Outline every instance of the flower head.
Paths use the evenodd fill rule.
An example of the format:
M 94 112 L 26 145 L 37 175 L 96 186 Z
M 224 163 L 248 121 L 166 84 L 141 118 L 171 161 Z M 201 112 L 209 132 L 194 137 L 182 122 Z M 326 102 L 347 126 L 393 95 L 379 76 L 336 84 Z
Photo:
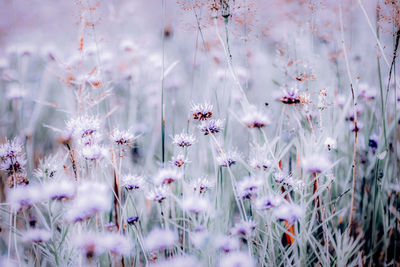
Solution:
M 121 130 L 115 129 L 111 135 L 110 137 L 112 141 L 119 145 L 130 145 L 131 143 L 135 138 L 135 137 L 131 130 L 119 131 Z
M 22 236 L 23 236 L 23 241 L 26 242 L 33 242 L 37 243 L 42 242 L 46 242 L 50 239 L 52 235 L 51 232 L 48 231 L 43 229 L 36 228 L 32 228 L 24 232 Z
M 302 166 L 307 172 L 314 173 L 319 173 L 323 172 L 327 170 L 331 167 L 331 164 L 329 160 L 323 155 L 316 154 L 312 154 L 312 155 L 305 157 L 302 162 Z
M 164 185 L 159 186 L 155 187 L 147 193 L 146 197 L 150 200 L 155 201 L 161 203 L 168 195 L 168 187 Z
M 179 180 L 182 178 L 182 174 L 178 171 L 174 169 L 166 168 L 162 168 L 164 169 L 160 169 L 156 176 L 154 178 L 154 183 L 158 185 L 162 185 L 169 184 L 177 180 Z
M 231 236 L 222 235 L 218 235 L 214 240 L 214 244 L 216 248 L 221 250 L 226 253 L 233 251 L 238 250 L 240 245 L 238 239 L 235 238 Z
M 199 178 L 193 182 L 192 186 L 195 192 L 199 192 L 199 194 L 201 194 L 207 191 L 214 186 L 214 183 L 210 180 L 206 178 L 202 177 L 200 178 Z
M 239 197 L 244 198 L 242 199 L 246 198 L 250 199 L 251 198 L 256 194 L 258 189 L 262 186 L 262 181 L 259 179 L 253 177 L 247 176 L 248 177 L 244 177 L 239 183 L 238 181 L 237 189 Z
M 155 228 L 147 235 L 144 241 L 145 248 L 149 251 L 163 250 L 172 247 L 177 241 L 177 237 L 175 233 L 173 231 L 169 230 L 164 230 L 157 228 Z
M 106 185 L 101 183 L 89 181 L 83 183 L 79 185 L 76 198 L 75 198 L 65 216 L 68 222 L 75 222 L 84 220 L 100 212 L 104 212 L 109 210 L 110 206 L 110 199 L 108 189 Z
M 206 212 L 209 210 L 210 206 L 209 202 L 205 198 L 197 196 L 190 196 L 186 198 L 184 198 L 181 202 L 181 206 L 184 211 L 197 214 Z
M 254 267 L 255 265 L 253 258 L 248 255 L 248 254 L 243 252 L 237 251 L 238 252 L 234 252 L 227 254 L 223 255 L 220 262 L 220 267 Z
M 212 117 L 213 113 L 212 114 L 213 108 L 214 107 L 210 104 L 206 103 L 202 104 L 192 104 L 191 113 L 192 111 L 193 119 L 197 120 L 202 121 L 206 120 Z
M 235 151 L 227 151 L 229 152 L 222 153 L 218 156 L 217 156 L 216 160 L 219 166 L 225 167 L 229 167 L 234 164 L 236 163 L 239 158 L 239 154 Z
M 238 223 L 236 223 L 234 227 L 231 228 L 230 232 L 235 235 L 249 236 L 252 235 L 257 225 L 257 223 L 253 221 L 249 220 L 251 221 L 242 221 Z
M 212 119 L 201 123 L 199 126 L 200 131 L 206 135 L 211 134 L 215 134 L 221 132 L 223 129 L 223 121 L 219 119 L 216 120 Z
M 256 204 L 257 209 L 262 210 L 266 210 L 280 206 L 283 202 L 284 201 L 282 197 L 277 195 L 269 195 L 261 198 L 257 199 Z
M 304 210 L 299 206 L 295 204 L 287 203 L 286 203 L 279 206 L 279 209 L 274 209 L 274 216 L 281 220 L 283 220 L 291 224 L 292 224 L 302 217 L 304 214 Z
M 125 187 L 129 190 L 136 189 L 134 190 L 143 189 L 145 184 L 145 180 L 143 176 L 137 175 L 130 174 L 122 176 L 121 181 L 121 186 Z
M 262 128 L 271 123 L 268 117 L 264 114 L 258 111 L 254 110 L 247 113 L 243 116 L 242 121 L 248 128 Z
M 192 145 L 196 142 L 194 135 L 185 133 L 186 132 L 183 132 L 179 134 L 175 134 L 172 139 L 173 139 L 173 144 L 175 144 L 180 147 L 185 148 L 183 147 L 188 147 Z

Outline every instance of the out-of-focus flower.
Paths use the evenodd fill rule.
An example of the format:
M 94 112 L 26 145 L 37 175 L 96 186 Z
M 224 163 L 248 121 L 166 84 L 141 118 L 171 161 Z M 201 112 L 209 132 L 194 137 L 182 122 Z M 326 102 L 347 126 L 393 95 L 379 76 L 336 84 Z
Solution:
M 100 212 L 104 212 L 109 210 L 111 204 L 108 189 L 106 185 L 101 183 L 95 182 L 85 182 L 80 184 L 77 191 L 77 195 L 72 204 L 70 208 L 67 212 L 65 216 L 68 222 L 75 222 L 84 220 Z
M 145 184 L 145 180 L 143 176 L 137 175 L 130 174 L 122 176 L 121 181 L 121 186 L 125 187 L 129 190 L 136 189 L 134 190 L 143 189 Z
M 174 169 L 166 168 L 162 168 L 164 169 L 160 169 L 156 176 L 154 178 L 154 183 L 158 185 L 162 185 L 169 184 L 177 180 L 179 180 L 182 178 L 182 174 L 178 171 Z
M 81 148 L 81 155 L 87 160 L 92 160 L 92 161 L 101 159 L 107 154 L 107 150 L 101 146 L 96 144 L 92 144 L 94 145 L 87 145 Z
M 191 233 L 190 234 L 190 239 L 195 247 L 198 248 L 203 248 L 209 238 L 209 233 L 205 229 L 197 230 Z
M 197 259 L 193 256 L 174 256 L 174 257 L 154 263 L 150 263 L 148 267 L 189 267 L 187 266 L 193 267 L 197 267 L 201 266 Z
M 237 190 L 238 194 L 240 198 L 246 198 L 250 199 L 256 194 L 258 189 L 262 186 L 262 181 L 259 179 L 253 177 L 245 176 L 239 183 L 238 181 Z
M 371 135 L 369 139 L 369 147 L 372 152 L 375 152 L 377 150 L 378 146 L 378 141 L 379 139 L 377 135 Z
M 372 100 L 376 98 L 377 92 L 376 88 L 371 87 L 366 83 L 360 83 L 359 86 L 358 93 L 359 97 L 365 100 Z
M 262 128 L 270 124 L 270 121 L 268 117 L 260 112 L 255 110 L 254 110 L 247 112 L 242 118 L 242 122 L 249 128 Z
M 224 167 L 229 167 L 237 162 L 240 156 L 239 155 L 236 151 L 227 151 L 229 152 L 224 152 L 217 156 L 216 159 L 218 165 Z
M 26 231 L 22 234 L 22 238 L 23 242 L 36 242 L 34 243 L 42 242 L 46 242 L 50 239 L 52 235 L 49 231 L 42 229 L 37 228 L 33 228 Z
M 253 221 L 249 220 L 250 221 L 242 221 L 240 222 L 235 224 L 235 226 L 230 229 L 230 233 L 234 235 L 237 235 L 248 236 L 252 235 L 257 225 L 257 223 Z
M 172 247 L 177 241 L 177 237 L 175 233 L 173 231 L 169 230 L 164 230 L 157 228 L 155 228 L 148 234 L 144 240 L 144 244 L 146 249 L 149 251 L 163 250 Z
M 240 245 L 238 239 L 235 238 L 231 236 L 221 235 L 219 235 L 215 237 L 214 241 L 214 245 L 216 248 L 221 250 L 226 253 L 238 250 Z
M 43 184 L 42 186 L 44 195 L 50 199 L 55 200 L 67 199 L 71 199 L 74 195 L 76 191 L 76 186 L 74 182 L 69 180 L 64 179 L 62 180 L 58 180 Z
M 213 113 L 213 107 L 211 104 L 206 103 L 202 104 L 192 104 L 191 113 L 192 111 L 193 119 L 197 120 L 202 121 L 206 120 L 212 117 Z
M 9 99 L 18 99 L 26 97 L 28 95 L 28 91 L 20 86 L 20 85 L 13 83 L 9 85 L 7 89 L 6 96 Z
M 121 130 L 115 129 L 111 135 L 110 137 L 112 141 L 119 145 L 130 145 L 131 143 L 135 138 L 135 137 L 131 130 L 119 131 Z
M 186 198 L 184 198 L 181 202 L 181 206 L 184 211 L 197 214 L 202 213 L 209 211 L 210 207 L 210 205 L 207 199 L 204 198 L 199 196 L 190 196 Z
M 128 255 L 132 248 L 132 244 L 128 238 L 118 233 L 113 233 L 109 232 L 101 233 L 86 232 L 76 236 L 76 238 L 74 241 L 75 246 L 83 252 L 87 259 L 90 259 L 103 253 L 108 252 L 118 255 Z
M 127 219 L 127 223 L 131 225 L 134 224 L 139 221 L 139 217 L 137 216 L 131 216 L 133 217 L 128 217 Z
M 155 201 L 161 203 L 168 195 L 168 187 L 164 185 L 159 186 L 155 187 L 146 194 L 146 197 L 150 200 Z
M 248 255 L 247 253 L 237 251 L 227 254 L 223 255 L 220 262 L 220 267 L 254 267 L 255 265 L 253 258 Z
M 286 185 L 292 188 L 296 191 L 300 191 L 304 189 L 305 188 L 305 184 L 304 181 L 298 178 L 293 176 L 294 175 L 287 175 L 289 176 L 285 177 L 284 182 Z
M 331 163 L 330 162 L 324 155 L 315 153 L 313 154 L 303 158 L 302 165 L 302 166 L 307 172 L 314 173 L 319 173 L 323 172 L 327 170 L 331 167 Z
M 273 175 L 275 180 L 277 183 L 281 183 L 287 176 L 283 171 L 276 171 Z
M 256 208 L 260 210 L 266 210 L 280 206 L 283 202 L 284 201 L 282 197 L 277 195 L 269 195 L 260 198 L 256 200 Z
M 196 142 L 194 135 L 185 133 L 186 132 L 183 132 L 179 134 L 175 134 L 173 137 L 173 144 L 175 144 L 180 147 L 188 147 L 192 145 Z
M 302 217 L 304 214 L 304 209 L 299 206 L 295 204 L 287 203 L 280 205 L 278 209 L 274 209 L 274 216 L 281 220 L 283 220 L 291 224 L 292 224 Z
M 212 119 L 201 123 L 199 126 L 200 131 L 205 135 L 211 134 L 215 134 L 221 132 L 223 129 L 223 121 L 219 119 L 215 120 Z
M 25 206 L 27 207 L 39 202 L 45 200 L 45 196 L 43 194 L 40 186 L 36 186 L 30 185 L 25 186 L 21 185 L 10 189 L 7 194 L 7 200 L 13 209 L 14 210 L 18 210 Z

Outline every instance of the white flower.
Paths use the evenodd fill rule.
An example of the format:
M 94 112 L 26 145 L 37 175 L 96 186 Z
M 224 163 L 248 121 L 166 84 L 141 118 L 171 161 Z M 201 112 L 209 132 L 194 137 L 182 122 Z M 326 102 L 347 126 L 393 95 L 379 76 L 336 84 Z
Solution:
M 287 203 L 280 205 L 278 209 L 274 209 L 274 216 L 281 220 L 283 220 L 291 224 L 295 222 L 304 215 L 304 210 L 299 206 L 295 204 Z
M 172 247 L 177 241 L 177 237 L 175 233 L 173 231 L 169 230 L 164 230 L 157 228 L 155 228 L 148 234 L 144 240 L 144 244 L 146 249 L 149 251 L 163 250 Z
M 190 239 L 193 245 L 197 248 L 202 248 L 204 247 L 206 243 L 209 238 L 209 233 L 206 231 L 196 231 L 191 233 L 190 234 Z
M 331 167 L 331 163 L 330 162 L 324 155 L 320 154 L 313 154 L 303 158 L 302 165 L 302 166 L 307 172 L 314 173 L 319 173 L 323 172 L 327 170 Z
M 205 198 L 197 196 L 190 196 L 186 198 L 184 198 L 181 202 L 181 206 L 184 211 L 197 214 L 202 213 L 204 213 L 208 211 L 210 207 L 210 205 L 208 201 Z
M 252 235 L 257 225 L 257 223 L 253 221 L 249 220 L 251 221 L 242 221 L 238 223 L 236 223 L 234 227 L 231 228 L 230 233 L 234 235 L 241 235 L 248 236 Z
M 84 145 L 91 144 L 96 140 L 98 132 L 100 128 L 100 121 L 98 118 L 86 115 L 80 117 L 74 118 L 66 122 L 68 132 L 69 132 L 78 140 Z
M 199 178 L 193 182 L 192 186 L 195 192 L 199 192 L 201 194 L 205 192 L 214 186 L 214 182 L 213 182 L 206 178 L 200 177 L 202 178 Z
M 235 238 L 231 236 L 222 235 L 218 235 L 214 240 L 214 246 L 218 249 L 219 249 L 225 252 L 232 252 L 230 251 L 238 250 L 240 245 L 238 240 Z
M 266 210 L 280 206 L 283 202 L 284 201 L 281 196 L 275 195 L 267 195 L 269 196 L 265 196 L 256 200 L 256 208 L 262 210 Z
M 188 267 L 188 266 L 192 267 L 196 267 L 201 266 L 198 261 L 194 256 L 179 256 L 179 255 L 171 258 L 154 263 L 150 263 L 148 267 Z
M 259 158 L 255 157 L 255 158 L 250 159 L 249 164 L 252 168 L 257 169 L 261 169 L 265 170 L 269 168 L 271 165 L 271 161 L 266 158 Z
M 181 167 L 185 164 L 190 162 L 184 155 L 180 153 L 176 156 L 172 157 L 172 162 L 175 166 L 180 167 Z
M 221 132 L 223 129 L 223 121 L 219 119 L 215 120 L 212 119 L 201 123 L 198 127 L 203 134 L 206 135 L 211 134 L 215 134 Z
M 13 209 L 14 210 L 18 210 L 22 208 L 24 206 L 30 206 L 41 201 L 45 200 L 45 196 L 43 194 L 41 187 L 36 185 L 32 185 L 22 186 L 22 185 L 13 188 L 8 191 L 7 198 L 8 203 L 10 204 Z
M 0 168 L 1 170 L 9 172 L 10 174 L 18 172 L 24 172 L 25 162 L 26 164 L 25 156 L 23 148 L 23 142 L 18 138 L 16 138 L 12 141 L 8 141 L 0 146 Z
M 128 175 L 122 176 L 121 182 L 121 186 L 123 186 L 130 190 L 135 189 L 143 189 L 143 188 L 145 184 L 145 180 L 143 176 L 139 176 L 130 174 Z
M 108 252 L 119 255 L 128 255 L 132 248 L 132 244 L 130 239 L 118 233 L 109 233 L 111 232 L 101 233 L 85 232 L 80 235 L 77 235 L 74 241 L 75 246 L 83 252 L 87 258 L 91 258 L 95 256 L 101 255 L 103 253 Z
M 44 242 L 49 241 L 52 235 L 51 232 L 50 232 L 46 230 L 37 228 L 33 228 L 28 230 L 23 233 L 22 234 L 22 238 L 23 242 Z
M 28 95 L 28 91 L 17 84 L 13 84 L 15 83 L 11 84 L 10 84 L 7 89 L 6 98 L 11 99 L 18 99 L 26 97 Z
M 102 147 L 96 144 L 92 144 L 94 145 L 87 145 L 82 147 L 80 152 L 81 152 L 82 157 L 86 159 L 87 160 L 98 160 L 104 157 L 107 153 L 107 151 Z
M 51 181 L 53 182 L 46 183 L 42 185 L 44 196 L 45 194 L 47 198 L 55 200 L 55 199 L 59 200 L 64 199 L 71 199 L 74 195 L 76 191 L 76 186 L 74 182 L 73 181 L 62 179 L 64 180 Z
M 239 197 L 243 198 L 251 198 L 256 194 L 258 190 L 262 185 L 262 181 L 259 179 L 252 177 L 246 176 L 248 177 L 244 177 L 241 181 L 238 182 L 237 189 Z
M 254 267 L 255 265 L 253 258 L 248 255 L 247 253 L 241 252 L 237 251 L 239 252 L 234 252 L 227 254 L 224 255 L 221 259 L 220 263 L 220 267 Z
M 192 111 L 193 119 L 203 121 L 208 119 L 212 117 L 213 106 L 211 104 L 206 103 L 202 104 L 192 104 L 191 113 Z
M 155 201 L 161 203 L 168 195 L 168 187 L 164 185 L 162 185 L 154 188 L 147 193 L 146 196 L 149 200 Z
M 70 208 L 67 212 L 65 216 L 68 222 L 75 222 L 84 220 L 100 212 L 104 212 L 109 210 L 111 205 L 109 192 L 108 191 L 108 187 L 104 184 L 96 182 L 85 182 L 80 184 L 77 191 L 77 195 L 72 204 Z
M 111 135 L 111 140 L 119 145 L 128 145 L 133 141 L 135 137 L 133 133 L 129 130 L 121 131 L 117 129 L 115 129 Z
M 194 135 L 185 133 L 186 132 L 183 132 L 179 134 L 175 134 L 173 137 L 173 144 L 175 144 L 180 147 L 188 147 L 192 145 L 196 142 Z
M 160 169 L 156 176 L 154 178 L 154 183 L 158 185 L 167 184 L 169 184 L 177 180 L 179 180 L 182 178 L 182 174 L 178 171 L 174 169 L 164 168 L 162 169 Z
M 221 153 L 219 156 L 216 157 L 217 164 L 223 167 L 228 167 L 234 164 L 238 161 L 240 157 L 238 153 L 235 151 L 230 151 Z
M 248 112 L 243 116 L 242 121 L 248 128 L 262 128 L 271 123 L 268 117 L 260 112 L 255 110 L 251 110 L 253 111 Z

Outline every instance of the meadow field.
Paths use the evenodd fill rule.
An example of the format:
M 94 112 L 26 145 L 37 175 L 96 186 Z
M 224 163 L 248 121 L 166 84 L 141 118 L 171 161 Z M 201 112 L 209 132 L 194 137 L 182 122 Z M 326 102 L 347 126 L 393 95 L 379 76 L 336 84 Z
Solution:
M 0 0 L 0 266 L 136 266 L 196 267 L 205 266 L 237 267 L 276 266 L 400 266 L 400 133 L 400 73 L 398 63 L 400 31 L 400 2 L 394 0 L 67 0 Z

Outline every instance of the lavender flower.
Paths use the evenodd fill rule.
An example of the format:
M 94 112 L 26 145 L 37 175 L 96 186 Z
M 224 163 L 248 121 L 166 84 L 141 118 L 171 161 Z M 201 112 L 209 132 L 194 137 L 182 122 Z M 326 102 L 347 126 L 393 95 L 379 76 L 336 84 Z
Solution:
M 192 104 L 192 106 L 191 111 L 193 115 L 193 119 L 197 120 L 202 121 L 206 120 L 212 117 L 213 113 L 213 106 L 210 104 L 206 103 L 204 104 Z
M 183 132 L 179 134 L 175 134 L 172 139 L 173 139 L 173 144 L 174 144 L 180 147 L 185 148 L 183 147 L 188 147 L 192 145 L 196 142 L 194 135 L 185 133 L 186 132 Z

